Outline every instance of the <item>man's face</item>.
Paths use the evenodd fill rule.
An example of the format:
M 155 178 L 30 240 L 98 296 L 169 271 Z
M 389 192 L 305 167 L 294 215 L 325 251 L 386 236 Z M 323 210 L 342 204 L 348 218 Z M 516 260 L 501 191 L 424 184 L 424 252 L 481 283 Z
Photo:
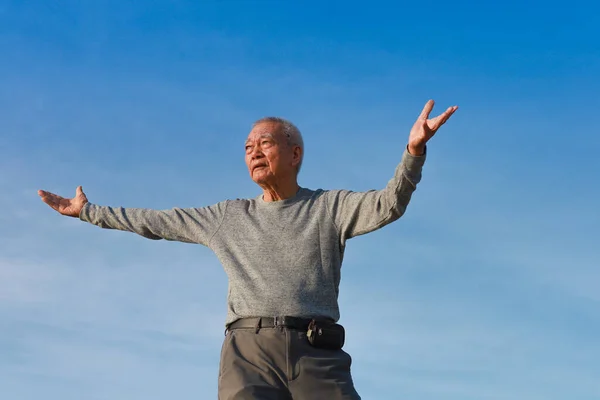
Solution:
M 245 160 L 252 180 L 261 186 L 277 184 L 289 179 L 295 179 L 296 169 L 299 159 L 299 146 L 291 146 L 283 133 L 279 124 L 275 122 L 264 122 L 255 126 L 250 133 L 245 144 Z

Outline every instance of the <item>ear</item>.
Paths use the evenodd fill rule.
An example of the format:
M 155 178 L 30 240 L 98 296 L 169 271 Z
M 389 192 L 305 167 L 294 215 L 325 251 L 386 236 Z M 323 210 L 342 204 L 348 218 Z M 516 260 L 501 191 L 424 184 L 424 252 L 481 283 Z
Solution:
M 302 159 L 303 150 L 302 149 L 300 146 L 294 146 L 293 151 L 292 166 L 297 167 L 300 163 Z

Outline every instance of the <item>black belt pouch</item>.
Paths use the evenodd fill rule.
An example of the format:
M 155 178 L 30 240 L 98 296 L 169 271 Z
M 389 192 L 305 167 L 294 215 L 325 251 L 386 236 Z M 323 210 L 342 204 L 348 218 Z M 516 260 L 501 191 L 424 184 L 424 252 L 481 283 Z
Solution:
M 345 330 L 343 326 L 335 323 L 312 320 L 308 326 L 307 335 L 308 340 L 312 347 L 333 350 L 338 350 L 343 347 L 345 340 Z

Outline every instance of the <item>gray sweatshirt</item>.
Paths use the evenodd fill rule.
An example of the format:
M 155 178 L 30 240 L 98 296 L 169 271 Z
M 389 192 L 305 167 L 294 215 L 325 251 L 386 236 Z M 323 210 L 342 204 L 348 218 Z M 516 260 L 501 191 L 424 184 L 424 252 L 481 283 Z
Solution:
M 402 217 L 420 178 L 425 156 L 416 157 L 405 151 L 393 177 L 384 189 L 378 191 L 356 192 L 345 190 L 312 190 L 302 187 L 294 197 L 281 201 L 265 202 L 261 196 L 251 199 L 227 200 L 208 207 L 164 210 L 107 207 L 87 203 L 80 214 L 80 219 L 103 228 L 134 232 L 146 238 L 202 244 L 213 250 L 222 264 L 229 279 L 227 324 L 243 317 L 266 316 L 327 317 L 339 321 L 338 296 L 342 261 L 347 239 L 374 231 Z

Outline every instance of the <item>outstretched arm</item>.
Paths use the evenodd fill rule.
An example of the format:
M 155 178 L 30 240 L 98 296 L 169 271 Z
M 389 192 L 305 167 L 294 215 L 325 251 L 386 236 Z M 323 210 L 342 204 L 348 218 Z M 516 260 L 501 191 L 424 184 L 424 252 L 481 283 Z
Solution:
M 343 243 L 350 238 L 376 230 L 400 218 L 404 213 L 413 193 L 421 179 L 421 173 L 425 158 L 426 144 L 456 110 L 456 106 L 450 107 L 442 114 L 434 118 L 428 118 L 435 102 L 431 99 L 426 104 L 410 132 L 407 146 L 393 177 L 384 189 L 376 191 L 356 192 L 346 190 L 332 191 L 328 194 L 328 204 L 331 215 L 339 232 Z
M 226 203 L 219 203 L 212 206 L 200 208 L 174 208 L 170 210 L 157 210 L 136 208 L 108 207 L 91 204 L 79 186 L 73 199 L 67 199 L 46 191 L 37 191 L 44 202 L 62 215 L 77 217 L 84 221 L 89 222 L 102 228 L 133 232 L 149 239 L 157 240 L 161 239 L 200 244 L 208 246 L 211 238 L 220 225 L 225 213 Z

